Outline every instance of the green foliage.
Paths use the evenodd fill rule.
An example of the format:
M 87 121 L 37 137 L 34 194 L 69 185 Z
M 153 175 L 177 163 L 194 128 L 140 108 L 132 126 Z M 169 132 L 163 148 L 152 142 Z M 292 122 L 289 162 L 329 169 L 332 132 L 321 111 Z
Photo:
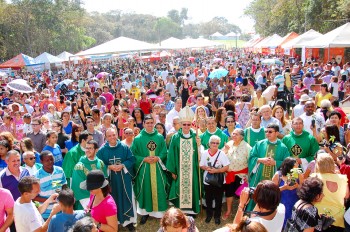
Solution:
M 75 53 L 88 48 L 94 45 L 98 45 L 118 37 L 123 36 L 149 42 L 156 43 L 170 37 L 183 38 L 187 36 L 194 38 L 201 36 L 208 37 L 217 31 L 223 34 L 231 32 L 241 32 L 240 28 L 233 24 L 229 23 L 227 19 L 222 17 L 216 17 L 209 21 L 197 24 L 185 24 L 188 19 L 188 9 L 184 8 L 171 10 L 167 13 L 167 17 L 156 17 L 151 15 L 141 14 L 137 14 L 133 12 L 123 12 L 120 10 L 115 10 L 105 13 L 94 12 L 88 13 L 81 6 L 81 0 L 12 0 L 10 4 L 4 0 L 0 0 L 0 58 L 4 59 L 11 58 L 19 53 L 24 53 L 30 56 L 35 57 L 45 51 L 56 55 L 64 51 Z
M 350 16 L 350 0 L 339 0 L 335 1 L 325 0 L 254 0 L 245 10 L 245 14 L 255 20 L 255 28 L 256 32 L 263 36 L 271 35 L 276 33 L 283 36 L 292 31 L 299 33 L 302 33 L 310 29 L 313 29 L 322 33 L 325 33 L 332 30 L 348 21 Z

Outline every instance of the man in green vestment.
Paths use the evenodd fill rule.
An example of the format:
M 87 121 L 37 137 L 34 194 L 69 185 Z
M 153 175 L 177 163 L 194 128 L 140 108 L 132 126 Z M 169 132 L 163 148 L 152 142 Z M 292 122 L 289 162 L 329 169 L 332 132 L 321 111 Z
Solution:
M 161 218 L 168 207 L 167 200 L 168 180 L 165 172 L 166 168 L 164 164 L 166 160 L 167 152 L 165 141 L 163 136 L 154 129 L 154 120 L 151 116 L 146 116 L 143 123 L 144 128 L 139 135 L 135 137 L 131 149 L 136 159 L 136 162 L 134 168 L 136 173 L 134 180 L 134 190 L 137 203 L 137 213 L 143 215 L 141 218 L 140 224 L 145 224 L 149 216 L 152 216 L 157 218 Z
M 118 209 L 117 213 L 118 221 L 122 226 L 127 227 L 130 231 L 134 231 L 135 229 L 133 224 L 136 223 L 136 208 L 133 195 L 132 186 L 132 179 L 134 176 L 134 172 L 133 168 L 135 164 L 135 158 L 131 151 L 129 147 L 121 142 L 118 138 L 116 129 L 108 128 L 105 133 L 107 141 L 103 147 L 101 147 L 97 153 L 97 157 L 101 159 L 108 168 L 109 172 L 109 182 L 112 190 L 111 194 L 115 201 L 117 205 Z
M 244 141 L 248 143 L 251 147 L 255 147 L 254 146 L 257 142 L 262 140 L 265 139 L 265 133 L 264 128 L 263 128 L 260 126 L 261 122 L 261 116 L 257 113 L 253 113 L 251 116 L 251 127 L 246 128 L 244 131 Z
M 207 120 L 207 131 L 206 131 L 200 136 L 201 140 L 201 143 L 205 150 L 209 149 L 209 140 L 212 135 L 217 135 L 221 140 L 219 145 L 219 149 L 222 149 L 228 141 L 228 137 L 229 138 L 223 131 L 218 128 L 217 129 L 217 124 L 214 117 L 208 117 Z
M 285 158 L 289 157 L 290 155 L 287 148 L 278 138 L 279 130 L 279 125 L 272 123 L 267 125 L 266 130 L 265 128 L 266 139 L 258 142 L 256 144 L 251 151 L 248 159 L 249 187 L 255 187 L 260 181 L 265 180 L 271 180 L 273 176 L 277 170 L 281 165 Z M 254 208 L 251 200 L 247 210 Z
M 93 139 L 92 135 L 84 130 L 79 136 L 79 143 L 70 150 L 68 152 L 65 156 L 63 162 L 62 167 L 64 171 L 65 175 L 67 179 L 67 183 L 71 188 L 71 181 L 73 170 L 75 166 L 78 162 L 81 157 L 85 155 L 85 149 L 87 142 Z
M 284 136 L 282 141 L 287 147 L 292 157 L 294 157 L 305 172 L 309 163 L 313 160 L 315 155 L 319 149 L 319 145 L 315 137 L 305 130 L 303 129 L 304 125 L 303 120 L 299 117 L 297 117 L 292 120 L 292 130 L 289 135 Z
M 175 207 L 180 208 L 184 213 L 191 214 L 198 214 L 200 210 L 200 192 L 198 148 L 196 140 L 196 134 L 191 129 L 194 114 L 195 113 L 187 106 L 180 111 L 181 129 L 172 137 L 169 148 L 166 165 L 167 169 L 172 173 L 172 178 L 169 196 L 169 200 L 173 203 Z
M 72 188 L 76 200 L 75 205 L 75 209 L 79 210 L 86 209 L 88 202 L 89 202 L 90 192 L 86 190 L 80 188 L 80 183 L 86 180 L 86 177 L 89 172 L 93 170 L 101 170 L 107 178 L 107 173 L 105 164 L 100 159 L 95 156 L 98 150 L 98 145 L 96 141 L 90 140 L 86 145 L 85 150 L 86 150 L 85 154 L 87 155 L 81 157 L 79 161 L 75 166 L 72 175 Z

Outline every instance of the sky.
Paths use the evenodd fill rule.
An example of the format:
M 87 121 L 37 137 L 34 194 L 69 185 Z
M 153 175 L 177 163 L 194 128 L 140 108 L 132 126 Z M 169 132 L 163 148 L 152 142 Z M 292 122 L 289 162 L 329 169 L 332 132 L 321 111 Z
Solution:
M 97 11 L 103 13 L 113 10 L 121 10 L 124 12 L 133 12 L 137 13 L 150 14 L 158 17 L 162 16 L 166 16 L 168 11 L 175 9 L 179 11 L 183 8 L 188 8 L 188 15 L 189 19 L 184 23 L 189 23 L 191 22 L 196 23 L 210 21 L 214 16 L 225 17 L 231 23 L 239 26 L 243 32 L 253 32 L 254 20 L 244 16 L 243 11 L 253 0 L 222 0 L 218 1 L 198 0 L 144 0 L 83 0 L 84 5 L 83 6 L 88 12 Z

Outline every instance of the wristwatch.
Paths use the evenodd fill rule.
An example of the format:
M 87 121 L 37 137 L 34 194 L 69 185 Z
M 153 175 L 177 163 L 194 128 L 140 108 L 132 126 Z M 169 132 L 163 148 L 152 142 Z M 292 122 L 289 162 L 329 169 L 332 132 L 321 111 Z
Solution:
M 100 229 L 102 224 L 99 222 L 98 222 L 96 226 L 97 229 L 99 230 Z

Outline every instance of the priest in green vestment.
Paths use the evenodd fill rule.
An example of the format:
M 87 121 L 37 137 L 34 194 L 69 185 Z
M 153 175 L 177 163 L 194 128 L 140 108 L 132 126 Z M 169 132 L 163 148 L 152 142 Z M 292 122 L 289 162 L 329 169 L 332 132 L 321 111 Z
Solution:
M 251 127 L 246 128 L 244 131 L 244 141 L 248 143 L 251 147 L 254 147 L 257 142 L 262 140 L 265 139 L 265 133 L 264 128 L 260 126 L 261 122 L 261 116 L 257 113 L 253 113 L 251 116 Z
M 180 208 L 184 213 L 191 214 L 198 214 L 200 211 L 200 189 L 198 148 L 196 140 L 196 134 L 191 129 L 191 125 L 194 115 L 193 111 L 187 106 L 180 111 L 181 129 L 172 137 L 169 148 L 166 165 L 167 169 L 172 173 L 172 178 L 169 196 L 169 200 L 173 203 L 175 207 Z
M 71 181 L 73 170 L 75 166 L 78 162 L 81 157 L 85 155 L 85 147 L 88 141 L 92 140 L 93 139 L 92 135 L 85 131 L 79 135 L 79 143 L 70 150 L 68 152 L 65 156 L 63 160 L 62 168 L 63 168 L 67 181 L 68 186 L 72 187 L 71 186 Z
M 287 147 L 292 157 L 296 159 L 300 167 L 305 171 L 306 171 L 308 164 L 314 159 L 315 155 L 319 149 L 319 144 L 315 137 L 305 130 L 304 131 L 304 127 L 303 120 L 299 117 L 295 117 L 292 122 L 292 131 L 281 140 Z
M 208 117 L 207 120 L 207 129 L 201 136 L 200 134 L 201 142 L 201 143 L 204 149 L 205 150 L 209 149 L 209 140 L 212 135 L 217 135 L 221 140 L 219 145 L 219 149 L 225 148 L 224 147 L 226 143 L 227 143 L 229 138 L 223 131 L 218 128 L 217 129 L 217 124 L 214 117 Z
M 72 188 L 76 200 L 75 205 L 75 209 L 80 210 L 86 209 L 88 202 L 89 202 L 90 192 L 86 190 L 80 188 L 80 183 L 86 180 L 86 177 L 89 172 L 93 170 L 101 170 L 104 174 L 106 178 L 107 175 L 106 167 L 102 160 L 96 157 L 97 152 L 99 147 L 97 142 L 91 139 L 86 145 L 85 150 L 86 148 L 86 155 L 81 157 L 79 161 L 75 166 L 72 175 Z
M 166 175 L 166 170 L 165 163 L 167 155 L 167 150 L 165 141 L 163 136 L 154 129 L 154 120 L 151 116 L 146 116 L 143 123 L 144 128 L 139 135 L 135 137 L 131 149 L 136 159 L 136 162 L 134 168 L 135 171 L 134 186 L 135 197 L 137 202 L 137 213 L 142 215 L 140 224 L 145 224 L 149 216 L 160 218 L 163 216 L 168 207 L 167 199 L 168 183 L 168 178 Z
M 267 125 L 265 129 L 266 139 L 258 142 L 256 144 L 251 151 L 248 159 L 249 187 L 256 187 L 259 182 L 263 180 L 271 180 L 273 176 L 277 170 L 281 165 L 285 158 L 289 157 L 290 155 L 286 146 L 277 138 L 279 131 L 279 125 L 272 123 Z M 253 204 L 249 204 L 248 210 L 253 208 Z M 254 201 L 250 201 L 251 203 Z
M 133 195 L 132 184 L 132 179 L 134 176 L 134 172 L 133 168 L 135 164 L 135 158 L 131 151 L 129 147 L 121 142 L 118 138 L 116 129 L 108 128 L 105 133 L 107 142 L 101 147 L 97 153 L 97 157 L 103 161 L 108 168 L 109 174 L 109 181 L 111 188 L 111 194 L 115 201 L 117 205 L 118 209 L 117 211 L 118 221 L 121 225 L 130 229 L 136 222 L 136 208 Z

